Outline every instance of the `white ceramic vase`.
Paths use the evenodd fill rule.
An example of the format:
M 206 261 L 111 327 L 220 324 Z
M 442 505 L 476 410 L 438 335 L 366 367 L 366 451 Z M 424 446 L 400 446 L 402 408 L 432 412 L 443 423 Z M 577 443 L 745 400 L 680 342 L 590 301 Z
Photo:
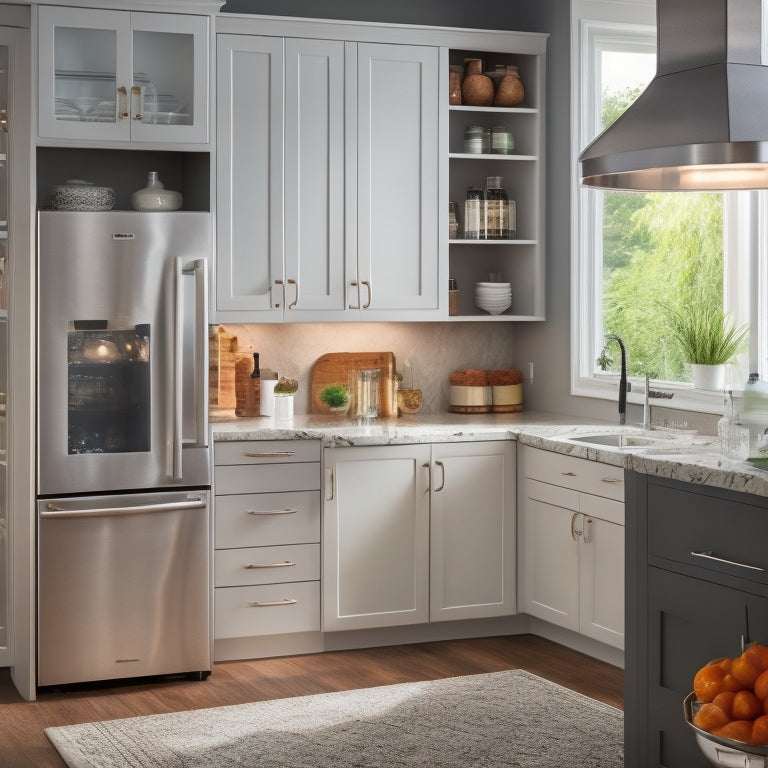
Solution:
M 182 196 L 179 192 L 165 189 L 156 171 L 149 171 L 147 186 L 133 193 L 131 197 L 131 204 L 135 211 L 171 211 L 179 209 L 182 204 Z
M 283 421 L 292 419 L 294 415 L 294 395 L 286 393 L 275 393 L 274 398 L 274 417 L 276 421 Z
M 717 365 L 691 364 L 694 388 L 702 390 L 712 390 L 723 391 L 725 384 L 726 364 Z

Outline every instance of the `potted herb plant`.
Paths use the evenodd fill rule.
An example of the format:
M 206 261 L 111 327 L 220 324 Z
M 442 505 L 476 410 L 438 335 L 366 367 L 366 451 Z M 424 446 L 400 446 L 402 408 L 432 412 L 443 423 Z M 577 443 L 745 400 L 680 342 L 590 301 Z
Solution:
M 351 393 L 347 386 L 340 384 L 333 384 L 323 388 L 319 394 L 319 399 L 324 403 L 328 405 L 332 413 L 343 414 L 348 411 L 351 400 Z
M 294 412 L 294 396 L 298 388 L 298 380 L 284 377 L 280 377 L 274 389 L 275 401 L 275 420 L 284 420 L 293 418 Z
M 679 310 L 668 309 L 670 328 L 674 336 L 681 345 L 685 359 L 692 367 L 694 387 L 698 389 L 718 390 L 723 389 L 725 382 L 725 367 L 742 348 L 749 331 L 748 324 L 737 327 L 730 322 L 727 315 L 721 308 L 704 305 L 703 303 L 692 301 Z

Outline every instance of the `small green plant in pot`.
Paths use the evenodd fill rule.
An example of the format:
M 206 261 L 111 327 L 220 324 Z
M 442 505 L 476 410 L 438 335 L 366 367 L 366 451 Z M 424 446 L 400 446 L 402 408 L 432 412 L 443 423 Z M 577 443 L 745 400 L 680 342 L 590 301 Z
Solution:
M 741 351 L 749 333 L 749 328 L 747 324 L 737 327 L 730 322 L 726 313 L 719 307 L 712 307 L 696 301 L 692 301 L 679 310 L 668 309 L 670 329 L 682 348 L 685 360 L 693 366 L 694 386 L 698 389 L 723 389 L 725 366 Z
M 351 398 L 351 394 L 349 390 L 345 385 L 339 384 L 334 384 L 326 387 L 320 392 L 319 396 L 320 400 L 328 405 L 333 412 L 345 411 L 349 406 Z

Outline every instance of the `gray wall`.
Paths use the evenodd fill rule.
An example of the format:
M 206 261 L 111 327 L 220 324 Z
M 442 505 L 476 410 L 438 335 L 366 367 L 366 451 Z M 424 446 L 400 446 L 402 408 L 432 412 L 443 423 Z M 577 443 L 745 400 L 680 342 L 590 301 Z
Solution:
M 528 376 L 528 362 L 535 362 L 534 382 L 525 384 L 525 408 L 605 419 L 616 419 L 616 405 L 611 401 L 570 397 L 570 164 L 570 3 L 565 0 L 524 0 L 480 6 L 461 0 L 391 0 L 385 3 L 356 0 L 229 0 L 222 10 L 228 12 L 366 21 L 546 32 L 550 34 L 548 45 L 546 207 L 547 212 L 546 235 L 547 261 L 546 301 L 547 321 L 543 323 L 516 323 L 510 329 L 513 364 Z M 630 412 L 630 419 L 636 420 L 642 417 Z M 476 333 L 483 334 L 483 327 L 478 324 Z

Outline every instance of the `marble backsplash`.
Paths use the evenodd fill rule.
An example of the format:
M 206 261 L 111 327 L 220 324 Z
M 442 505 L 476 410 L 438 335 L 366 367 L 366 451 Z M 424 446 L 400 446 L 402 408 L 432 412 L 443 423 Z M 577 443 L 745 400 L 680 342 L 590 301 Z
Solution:
M 331 352 L 392 351 L 395 356 L 397 371 L 403 374 L 405 387 L 421 388 L 423 395 L 423 413 L 440 413 L 447 410 L 449 373 L 466 368 L 490 369 L 515 367 L 513 357 L 513 326 L 506 323 L 456 323 L 405 323 L 227 324 L 222 327 L 238 338 L 238 351 L 259 352 L 261 367 L 298 380 L 299 386 L 294 405 L 296 414 L 309 413 L 310 378 L 312 366 L 321 355 Z

